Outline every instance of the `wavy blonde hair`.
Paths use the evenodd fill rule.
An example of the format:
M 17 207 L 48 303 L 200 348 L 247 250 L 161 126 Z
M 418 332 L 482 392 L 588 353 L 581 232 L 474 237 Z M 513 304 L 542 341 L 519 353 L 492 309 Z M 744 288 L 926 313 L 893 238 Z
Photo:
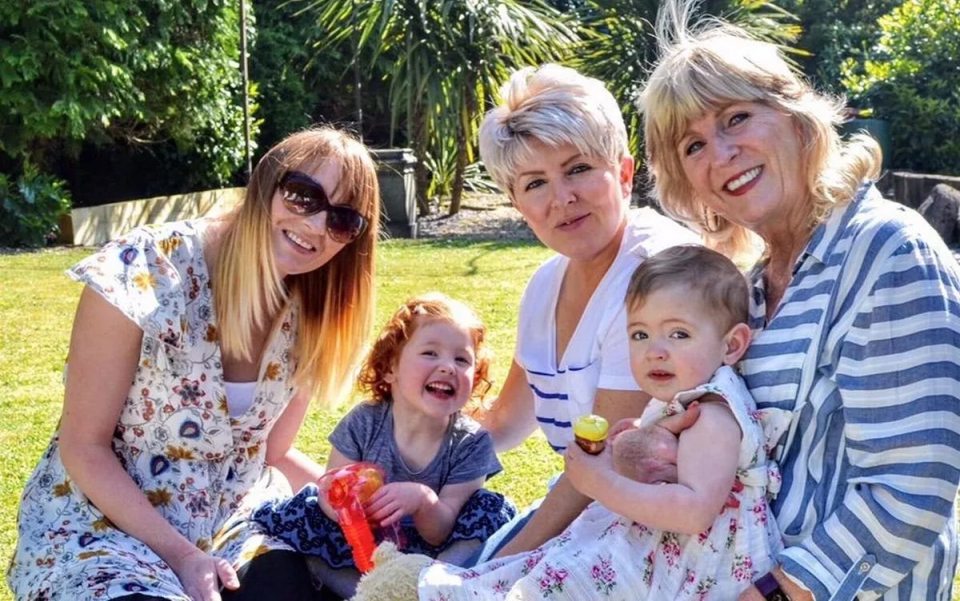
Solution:
M 290 301 L 299 304 L 299 318 L 295 352 L 295 385 L 312 392 L 313 396 L 326 404 L 337 404 L 350 389 L 373 322 L 375 251 L 379 235 L 380 205 L 376 167 L 365 146 L 347 133 L 330 127 L 321 127 L 298 132 L 281 141 L 263 156 L 252 173 L 243 203 L 237 208 L 225 233 L 212 281 L 222 351 L 253 360 L 252 335 L 255 327 L 262 327 Z M 340 163 L 339 198 L 366 217 L 369 225 L 360 237 L 343 248 L 323 266 L 309 273 L 291 275 L 281 279 L 275 267 L 272 240 L 271 205 L 278 181 L 287 171 L 296 170 L 309 173 L 329 159 Z
M 600 158 L 618 166 L 621 159 L 629 154 L 628 139 L 621 111 L 615 99 L 601 81 L 583 75 L 573 69 L 555 64 L 545 64 L 539 67 L 526 67 L 515 71 L 501 89 L 501 104 L 486 114 L 479 129 L 479 149 L 482 160 L 488 172 L 500 188 L 511 196 L 518 165 L 530 159 L 536 151 L 532 145 L 536 140 L 549 146 L 574 145 L 584 156 Z
M 803 174 L 810 201 L 810 226 L 820 223 L 834 206 L 851 201 L 864 179 L 875 179 L 879 176 L 881 157 L 879 145 L 869 136 L 858 135 L 843 143 L 836 128 L 842 121 L 843 101 L 815 91 L 809 83 L 790 68 L 776 45 L 753 38 L 742 29 L 710 17 L 689 26 L 690 17 L 699 0 L 666 0 L 661 7 L 656 27 L 661 56 L 646 82 L 638 99 L 638 107 L 644 116 L 644 133 L 648 168 L 652 176 L 654 196 L 667 213 L 703 232 L 709 245 L 733 256 L 750 252 L 754 238 L 746 229 L 715 214 L 700 200 L 684 174 L 678 146 L 690 122 L 709 110 L 717 110 L 737 102 L 758 102 L 792 117 L 800 132 L 805 170 Z

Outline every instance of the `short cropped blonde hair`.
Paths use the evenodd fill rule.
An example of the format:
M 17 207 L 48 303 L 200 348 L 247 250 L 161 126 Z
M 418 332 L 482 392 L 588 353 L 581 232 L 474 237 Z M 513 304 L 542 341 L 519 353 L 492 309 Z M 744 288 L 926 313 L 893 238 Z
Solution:
M 693 26 L 687 24 L 697 0 L 665 0 L 658 15 L 657 32 L 661 48 L 661 57 L 647 80 L 638 99 L 638 106 L 644 117 L 644 133 L 648 168 L 652 176 L 654 195 L 666 212 L 704 233 L 711 246 L 726 246 L 730 255 L 745 251 L 750 238 L 744 229 L 712 213 L 696 195 L 683 170 L 678 145 L 690 122 L 709 110 L 716 110 L 737 102 L 758 102 L 789 115 L 798 126 L 805 155 L 804 179 L 808 192 L 811 226 L 820 223 L 834 206 L 850 201 L 865 179 L 874 179 L 879 176 L 880 146 L 868 136 L 855 136 L 847 143 L 841 140 L 836 127 L 842 122 L 843 101 L 815 91 L 807 81 L 791 69 L 776 45 L 753 38 L 743 30 L 715 19 L 706 19 Z
M 533 156 L 532 142 L 537 141 L 550 146 L 573 145 L 585 156 L 603 159 L 617 165 L 623 157 L 629 155 L 628 137 L 619 105 L 601 81 L 583 75 L 573 69 L 555 64 L 545 64 L 537 68 L 527 67 L 514 72 L 501 91 L 501 104 L 487 113 L 479 129 L 479 145 L 481 158 L 488 172 L 500 188 L 512 196 L 518 165 Z

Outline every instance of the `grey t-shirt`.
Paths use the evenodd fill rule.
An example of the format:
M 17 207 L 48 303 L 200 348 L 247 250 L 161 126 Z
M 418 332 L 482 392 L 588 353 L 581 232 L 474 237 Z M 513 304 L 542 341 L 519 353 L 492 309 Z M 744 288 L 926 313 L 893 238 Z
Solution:
M 438 493 L 445 485 L 470 481 L 480 477 L 488 478 L 501 471 L 502 467 L 497 458 L 490 435 L 474 419 L 458 414 L 452 418 L 444 441 L 438 453 L 426 467 L 416 472 L 409 469 L 401 456 L 394 437 L 392 409 L 392 401 L 378 403 L 361 403 L 351 410 L 338 424 L 328 438 L 330 443 L 343 455 L 353 461 L 365 461 L 375 463 L 384 470 L 388 482 L 402 482 L 409 481 L 425 484 Z

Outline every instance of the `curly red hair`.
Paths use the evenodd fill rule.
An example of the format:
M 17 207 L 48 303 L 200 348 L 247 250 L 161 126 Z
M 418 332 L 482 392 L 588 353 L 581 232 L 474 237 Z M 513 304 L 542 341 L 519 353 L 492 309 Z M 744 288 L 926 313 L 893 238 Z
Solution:
M 358 380 L 359 389 L 370 395 L 372 402 L 382 402 L 392 398 L 391 385 L 386 381 L 386 377 L 398 363 L 401 352 L 418 327 L 429 320 L 445 321 L 467 330 L 473 343 L 475 358 L 475 370 L 471 395 L 472 401 L 481 401 L 490 388 L 489 371 L 492 354 L 486 343 L 487 328 L 472 308 L 441 293 L 433 292 L 408 299 L 385 324 L 363 364 Z

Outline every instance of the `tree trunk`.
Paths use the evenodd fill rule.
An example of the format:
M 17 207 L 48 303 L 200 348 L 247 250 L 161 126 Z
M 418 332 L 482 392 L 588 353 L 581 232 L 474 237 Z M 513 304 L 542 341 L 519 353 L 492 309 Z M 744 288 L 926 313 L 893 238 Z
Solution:
M 414 102 L 413 132 L 412 139 L 417 161 L 414 167 L 414 175 L 416 187 L 416 198 L 418 210 L 418 216 L 425 216 L 430 214 L 430 208 L 427 195 L 430 182 L 430 175 L 426 163 L 428 148 L 427 135 L 422 105 Z
M 471 92 L 475 83 L 468 76 L 464 92 L 461 97 L 465 105 L 458 120 L 457 145 L 457 150 L 454 179 L 451 192 L 451 202 L 449 210 L 449 215 L 454 215 L 459 212 L 464 189 L 465 177 L 465 172 L 468 162 L 469 144 L 471 144 L 475 133 L 472 125 L 476 109 L 475 98 Z

